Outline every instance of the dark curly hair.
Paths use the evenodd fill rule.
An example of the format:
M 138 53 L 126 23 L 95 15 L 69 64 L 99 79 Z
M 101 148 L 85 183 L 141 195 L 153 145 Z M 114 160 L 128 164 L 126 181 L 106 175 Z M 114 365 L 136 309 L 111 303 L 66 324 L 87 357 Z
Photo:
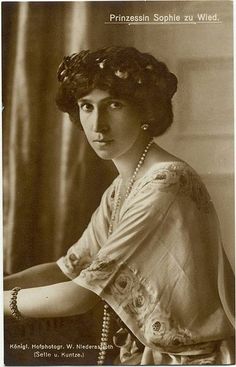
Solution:
M 128 100 L 132 102 L 146 114 L 150 127 L 149 131 L 152 136 L 158 136 L 164 133 L 171 124 L 173 120 L 173 116 L 171 99 L 177 89 L 177 79 L 175 75 L 170 72 L 164 63 L 159 61 L 149 54 L 140 52 L 136 49 L 132 47 L 109 47 L 100 49 L 94 52 L 86 50 L 71 55 L 64 58 L 58 69 L 58 78 L 60 85 L 56 97 L 56 102 L 59 109 L 69 114 L 71 120 L 80 125 L 79 111 L 77 100 L 89 93 L 95 88 L 109 91 L 110 94 L 114 97 Z

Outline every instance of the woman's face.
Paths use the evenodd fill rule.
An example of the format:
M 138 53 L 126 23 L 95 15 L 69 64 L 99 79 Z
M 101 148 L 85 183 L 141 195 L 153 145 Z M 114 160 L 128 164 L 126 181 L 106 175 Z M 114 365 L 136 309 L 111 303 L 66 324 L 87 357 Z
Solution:
M 127 154 L 137 142 L 140 136 L 143 132 L 140 126 L 142 122 L 141 114 L 137 107 L 130 102 L 122 99 L 112 97 L 109 92 L 98 89 L 94 89 L 92 92 L 78 100 L 80 119 L 83 129 L 89 143 L 100 158 L 107 159 L 115 159 Z

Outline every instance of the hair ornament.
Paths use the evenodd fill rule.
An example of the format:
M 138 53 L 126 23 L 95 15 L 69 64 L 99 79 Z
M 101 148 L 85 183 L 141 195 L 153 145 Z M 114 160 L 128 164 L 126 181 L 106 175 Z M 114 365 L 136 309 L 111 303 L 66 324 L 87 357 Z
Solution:
M 77 53 L 73 53 L 70 57 L 70 59 L 71 61 L 75 59 L 76 57 L 77 59 Z
M 146 66 L 145 69 L 149 70 L 153 70 L 153 66 L 150 64 Z
M 115 75 L 121 79 L 127 79 L 129 75 L 127 71 L 123 71 L 117 70 L 116 72 L 115 70 Z
M 63 78 L 64 77 L 66 73 L 66 69 L 62 70 L 62 72 L 60 73 L 60 77 Z
M 101 61 L 99 59 L 100 62 L 98 64 L 99 68 L 104 69 L 105 63 L 106 63 L 106 59 L 105 59 Z

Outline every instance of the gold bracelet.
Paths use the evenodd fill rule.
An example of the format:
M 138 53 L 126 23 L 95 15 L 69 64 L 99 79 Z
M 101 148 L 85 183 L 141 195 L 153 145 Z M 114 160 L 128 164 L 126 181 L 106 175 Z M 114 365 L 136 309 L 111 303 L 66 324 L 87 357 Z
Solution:
M 19 287 L 14 287 L 11 291 L 11 296 L 10 300 L 9 305 L 11 312 L 12 316 L 19 321 L 24 319 L 20 312 L 19 311 L 17 305 L 17 298 L 18 292 L 22 289 Z

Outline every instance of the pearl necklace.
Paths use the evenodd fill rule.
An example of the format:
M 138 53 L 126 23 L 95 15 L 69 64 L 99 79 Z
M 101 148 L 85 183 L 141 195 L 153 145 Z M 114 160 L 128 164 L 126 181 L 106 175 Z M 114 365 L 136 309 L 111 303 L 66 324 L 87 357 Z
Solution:
M 134 183 L 136 179 L 136 177 L 140 169 L 143 164 L 147 154 L 150 148 L 153 143 L 153 139 L 151 139 L 145 148 L 143 153 L 136 167 L 132 177 L 129 182 L 129 184 L 126 191 L 125 196 L 125 200 L 128 197 L 132 189 Z
M 103 319 L 101 335 L 100 350 L 98 356 L 97 365 L 103 365 L 105 360 L 107 348 L 108 346 L 109 327 L 110 325 L 110 315 L 108 311 L 108 307 L 109 307 L 106 303 L 104 306 L 103 317 Z
M 108 341 L 110 321 L 110 315 L 108 309 L 109 306 L 105 303 L 104 308 L 103 319 L 101 336 L 100 349 L 98 356 L 97 365 L 103 365 L 105 360 L 107 348 L 108 346 Z M 132 189 L 138 173 L 143 164 L 147 154 L 150 148 L 153 143 L 153 139 L 151 139 L 145 148 L 143 153 L 139 161 L 129 182 L 125 195 L 125 199 L 127 199 Z M 114 204 L 111 219 L 109 226 L 108 232 L 108 236 L 110 236 L 113 232 L 113 224 L 115 220 L 116 216 L 116 214 L 120 206 L 121 202 L 121 196 L 120 189 L 121 185 L 120 184 L 116 202 Z
M 138 163 L 130 180 L 125 194 L 125 199 L 127 199 L 132 189 L 138 173 L 143 164 L 147 154 L 150 148 L 153 143 L 153 139 L 151 139 L 145 148 L 143 153 Z M 121 202 L 120 186 L 119 189 L 117 199 L 114 205 L 110 223 L 109 226 L 108 232 L 108 236 L 112 234 L 113 232 L 113 224 L 115 220 L 117 211 L 119 209 Z

